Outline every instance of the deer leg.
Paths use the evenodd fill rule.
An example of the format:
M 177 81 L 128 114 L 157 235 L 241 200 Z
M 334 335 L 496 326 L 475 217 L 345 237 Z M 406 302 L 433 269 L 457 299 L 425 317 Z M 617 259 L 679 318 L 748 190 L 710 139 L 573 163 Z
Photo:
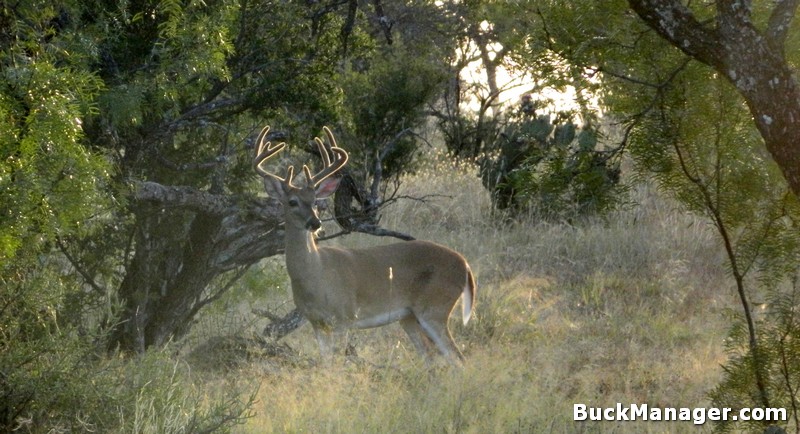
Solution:
M 344 353 L 345 356 L 357 358 L 355 346 L 351 345 L 349 333 L 346 329 L 340 330 L 336 329 L 332 330 L 322 327 L 313 329 L 318 343 L 321 359 L 327 364 L 331 364 L 335 355 Z
M 417 319 L 414 315 L 410 315 L 400 320 L 400 324 L 409 337 L 418 353 L 423 356 L 427 364 L 429 362 L 431 350 L 433 343 L 428 337 L 420 325 Z
M 326 365 L 331 365 L 333 360 L 333 345 L 331 333 L 321 328 L 314 327 L 314 331 L 318 344 L 321 358 Z
M 447 317 L 443 320 L 433 319 L 422 316 L 417 316 L 419 324 L 427 336 L 433 341 L 440 352 L 454 365 L 460 365 L 464 358 L 455 344 L 447 326 Z

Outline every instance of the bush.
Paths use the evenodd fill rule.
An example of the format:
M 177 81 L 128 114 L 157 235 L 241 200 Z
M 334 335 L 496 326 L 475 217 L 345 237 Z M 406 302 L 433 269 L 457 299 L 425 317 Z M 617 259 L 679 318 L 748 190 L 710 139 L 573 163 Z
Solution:
M 63 257 L 55 253 L 40 253 L 35 271 L 20 269 L 0 277 L 0 432 L 180 432 L 185 433 L 227 429 L 247 416 L 250 402 L 237 398 L 245 392 L 240 388 L 219 388 L 226 391 L 218 396 L 208 396 L 196 386 L 187 366 L 165 350 L 148 352 L 136 358 L 123 358 L 106 354 L 106 325 L 97 319 L 107 317 L 105 310 L 112 303 L 98 294 L 87 292 L 64 262 Z
M 492 194 L 494 208 L 501 210 L 508 210 L 515 214 L 530 208 L 541 218 L 569 218 L 574 216 L 602 213 L 612 210 L 622 202 L 624 188 L 619 184 L 620 176 L 619 162 L 616 152 L 601 150 L 598 145 L 599 130 L 590 123 L 582 127 L 576 126 L 566 113 L 558 113 L 553 120 L 550 115 L 537 115 L 533 112 L 521 111 L 517 118 L 508 124 L 495 146 L 496 150 L 480 160 L 481 176 L 484 185 Z

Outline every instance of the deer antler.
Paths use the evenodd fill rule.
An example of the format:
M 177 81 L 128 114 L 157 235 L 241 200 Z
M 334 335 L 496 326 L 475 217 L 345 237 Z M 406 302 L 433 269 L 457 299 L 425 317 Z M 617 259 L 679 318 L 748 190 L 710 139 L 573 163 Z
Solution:
M 270 129 L 270 126 L 265 126 L 260 133 L 257 139 L 257 151 L 253 163 L 254 169 L 263 177 L 270 177 L 278 180 L 282 182 L 290 184 L 293 177 L 294 166 L 290 166 L 287 170 L 287 174 L 285 178 L 282 178 L 272 173 L 266 171 L 262 166 L 264 162 L 281 151 L 287 146 L 284 142 L 273 145 L 270 141 L 266 141 L 266 137 Z
M 348 160 L 348 153 L 343 149 L 338 147 L 332 132 L 326 125 L 323 129 L 328 139 L 329 143 L 327 144 L 317 137 L 314 139 L 316 143 L 323 161 L 323 166 L 322 170 L 312 176 L 309 168 L 305 165 L 303 169 L 309 185 L 315 188 L 325 179 L 342 169 Z
M 329 128 L 323 127 L 330 143 L 326 145 L 318 136 L 314 139 L 318 147 L 323 163 L 323 169 L 316 174 L 312 176 L 309 167 L 304 165 L 303 167 L 308 185 L 315 189 L 325 179 L 329 177 L 338 171 L 345 165 L 348 160 L 348 156 L 347 152 L 336 146 L 335 138 Z M 254 169 L 263 177 L 269 177 L 291 186 L 294 173 L 294 166 L 288 167 L 286 177 L 282 178 L 275 174 L 266 171 L 262 166 L 267 160 L 285 148 L 286 144 L 282 142 L 275 145 L 266 140 L 270 127 L 266 125 L 257 138 L 257 151 L 253 163 Z

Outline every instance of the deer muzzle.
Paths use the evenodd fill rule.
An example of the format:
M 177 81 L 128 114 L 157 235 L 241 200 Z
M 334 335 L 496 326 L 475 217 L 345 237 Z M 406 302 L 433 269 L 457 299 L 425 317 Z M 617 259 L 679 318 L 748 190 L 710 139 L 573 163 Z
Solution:
M 311 216 L 306 222 L 306 228 L 310 231 L 314 232 L 320 229 L 321 227 L 321 222 L 319 218 L 315 216 Z

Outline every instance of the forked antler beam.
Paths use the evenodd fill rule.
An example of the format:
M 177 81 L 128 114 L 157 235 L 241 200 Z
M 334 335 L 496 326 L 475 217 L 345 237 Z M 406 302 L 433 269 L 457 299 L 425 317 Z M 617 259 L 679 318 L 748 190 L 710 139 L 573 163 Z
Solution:
M 253 165 L 256 172 L 263 177 L 270 177 L 278 180 L 282 182 L 287 182 L 291 183 L 294 168 L 291 165 L 287 170 L 287 175 L 284 179 L 278 176 L 265 170 L 262 166 L 264 162 L 281 151 L 287 146 L 284 142 L 274 145 L 269 141 L 265 141 L 270 128 L 269 126 L 265 126 L 260 133 L 256 141 L 257 145 L 256 157 L 254 158 Z
M 324 180 L 343 168 L 348 160 L 348 155 L 346 151 L 338 147 L 332 132 L 328 127 L 322 127 L 329 141 L 328 145 L 318 137 L 314 139 L 318 147 L 323 163 L 323 168 L 317 173 L 312 175 L 310 169 L 304 165 L 303 168 L 309 187 L 315 188 Z M 257 139 L 257 149 L 256 156 L 253 163 L 254 169 L 263 177 L 271 177 L 291 186 L 294 172 L 294 166 L 287 167 L 287 175 L 283 178 L 273 173 L 267 171 L 262 166 L 267 160 L 281 151 L 287 146 L 282 142 L 275 145 L 266 140 L 270 127 L 266 126 L 261 132 Z
M 316 187 L 325 179 L 340 170 L 348 162 L 348 156 L 347 152 L 337 146 L 334 136 L 330 129 L 326 125 L 323 129 L 328 139 L 329 143 L 325 144 L 319 137 L 315 137 L 315 141 L 319 150 L 323 163 L 323 169 L 313 176 L 310 176 L 310 170 L 304 166 L 305 173 L 308 178 L 309 185 Z

